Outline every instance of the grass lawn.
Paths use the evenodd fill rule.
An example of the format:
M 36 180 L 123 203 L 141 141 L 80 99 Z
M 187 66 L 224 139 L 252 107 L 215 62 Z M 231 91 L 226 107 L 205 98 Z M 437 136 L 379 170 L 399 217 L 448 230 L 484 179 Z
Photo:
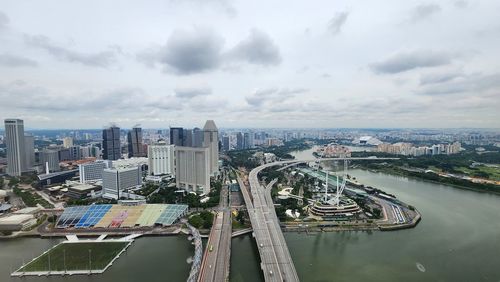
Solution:
M 89 270 L 89 260 L 92 264 L 91 266 L 92 270 L 97 270 L 104 269 L 107 264 L 129 243 L 127 242 L 93 242 L 91 243 L 70 243 L 60 244 L 45 254 L 40 256 L 20 270 L 20 272 L 45 271 L 84 270 Z M 49 259 L 50 261 L 50 270 L 49 267 Z
M 483 165 L 475 167 L 478 169 L 474 170 L 466 167 L 461 167 L 457 169 L 459 170 L 470 175 L 471 177 L 474 173 L 475 172 L 481 172 L 485 173 L 489 175 L 489 179 L 494 180 L 500 181 L 500 168 L 484 166 L 485 165 Z

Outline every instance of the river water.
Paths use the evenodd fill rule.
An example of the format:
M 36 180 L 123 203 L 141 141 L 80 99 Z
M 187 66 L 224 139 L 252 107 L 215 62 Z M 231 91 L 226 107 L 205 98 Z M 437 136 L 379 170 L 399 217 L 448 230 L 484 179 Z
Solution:
M 348 172 L 364 184 L 377 187 L 416 207 L 422 213 L 422 220 L 416 228 L 389 232 L 340 232 L 309 234 L 285 233 L 285 237 L 301 281 L 500 281 L 500 196 L 459 189 L 418 180 L 359 170 L 352 170 Z M 32 238 L 0 241 L 0 281 L 106 281 L 185 281 L 190 267 L 185 260 L 195 252 L 185 236 L 173 237 L 146 237 L 137 239 L 123 256 L 103 275 L 94 276 L 10 278 L 9 273 L 21 264 L 23 259 L 28 259 L 58 242 L 54 240 Z M 231 281 L 262 281 L 257 246 L 249 235 L 233 239 L 231 259 Z
M 383 189 L 417 208 L 422 213 L 422 220 L 416 228 L 389 232 L 363 232 L 359 231 L 310 234 L 285 233 L 285 237 L 301 281 L 500 281 L 500 196 L 459 189 L 418 180 L 359 170 L 352 170 L 348 173 L 356 177 L 360 182 Z M 260 274 L 255 272 L 252 261 L 258 259 L 258 253 L 247 250 L 257 249 L 250 236 L 232 241 L 233 256 L 242 251 L 246 259 L 233 259 L 231 269 L 231 277 L 233 281 L 262 281 Z M 297 157 L 310 158 L 305 151 Z M 254 260 L 247 257 L 255 253 Z M 423 266 L 419 271 L 417 264 Z
M 136 239 L 134 243 L 121 255 L 107 271 L 99 275 L 80 275 L 61 277 L 60 276 L 40 277 L 11 278 L 9 274 L 19 267 L 24 261 L 28 261 L 62 240 L 63 239 L 47 239 L 31 238 L 8 240 L 4 240 L 0 241 L 0 281 L 16 281 L 45 282 L 49 281 L 58 282 L 62 281 L 71 282 L 80 282 L 97 281 L 110 282 L 114 281 L 123 282 L 148 282 L 185 281 L 188 276 L 191 265 L 187 263 L 187 259 L 194 254 L 194 246 L 192 246 L 185 236 L 170 236 L 168 237 L 144 237 Z

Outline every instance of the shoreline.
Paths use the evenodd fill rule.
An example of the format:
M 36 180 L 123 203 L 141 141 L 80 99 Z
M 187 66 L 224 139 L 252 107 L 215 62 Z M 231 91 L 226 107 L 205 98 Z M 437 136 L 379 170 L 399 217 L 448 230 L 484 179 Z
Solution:
M 387 174 L 392 176 L 396 176 L 405 177 L 411 179 L 419 180 L 425 182 L 458 188 L 458 189 L 471 191 L 490 194 L 499 195 L 500 197 L 500 192 L 470 187 L 460 185 L 449 183 L 426 179 L 427 178 L 412 175 L 408 175 L 404 173 L 399 173 L 393 170 L 392 169 L 388 170 L 373 168 L 369 168 L 361 166 L 356 169 L 359 169 L 367 171 L 374 173 L 382 173 Z

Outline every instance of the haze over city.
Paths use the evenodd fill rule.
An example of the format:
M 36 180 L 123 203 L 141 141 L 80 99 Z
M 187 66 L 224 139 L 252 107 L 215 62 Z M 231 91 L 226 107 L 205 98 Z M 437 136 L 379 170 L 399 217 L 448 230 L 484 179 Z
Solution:
M 500 3 L 496 1 L 385 1 L 381 3 L 362 1 L 285 1 L 171 1 L 130 2 L 126 1 L 87 1 L 73 2 L 47 1 L 3 1 L 0 10 L 0 119 L 22 117 L 31 128 L 99 128 L 112 122 L 128 128 L 139 122 L 146 129 L 179 124 L 194 126 L 199 120 L 216 119 L 221 127 L 429 127 L 433 128 L 460 127 L 498 128 L 500 97 L 499 69 L 500 25 L 497 20 Z

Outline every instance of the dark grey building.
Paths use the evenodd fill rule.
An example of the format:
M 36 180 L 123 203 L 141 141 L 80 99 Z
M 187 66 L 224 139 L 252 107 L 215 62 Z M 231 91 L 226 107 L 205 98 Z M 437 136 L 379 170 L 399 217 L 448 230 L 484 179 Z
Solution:
M 103 159 L 108 160 L 117 160 L 121 158 L 120 137 L 120 128 L 115 126 L 111 127 L 103 130 Z
M 182 145 L 186 147 L 193 147 L 193 130 L 189 129 L 184 129 L 183 132 L 183 140 Z
M 196 127 L 196 128 L 193 129 L 193 147 L 203 147 L 204 133 L 201 129 Z
M 239 131 L 236 135 L 236 149 L 239 150 L 244 149 L 244 141 L 243 134 L 240 132 Z
M 128 144 L 128 156 L 131 157 L 144 157 L 145 155 L 143 147 L 142 138 L 142 129 L 138 127 L 134 127 L 131 131 L 129 131 L 127 136 Z
M 183 146 L 184 132 L 183 128 L 181 127 L 171 127 L 170 130 L 170 144 L 172 144 L 178 146 Z
M 224 151 L 229 151 L 230 149 L 230 140 L 229 136 L 223 136 L 222 139 L 222 146 Z

